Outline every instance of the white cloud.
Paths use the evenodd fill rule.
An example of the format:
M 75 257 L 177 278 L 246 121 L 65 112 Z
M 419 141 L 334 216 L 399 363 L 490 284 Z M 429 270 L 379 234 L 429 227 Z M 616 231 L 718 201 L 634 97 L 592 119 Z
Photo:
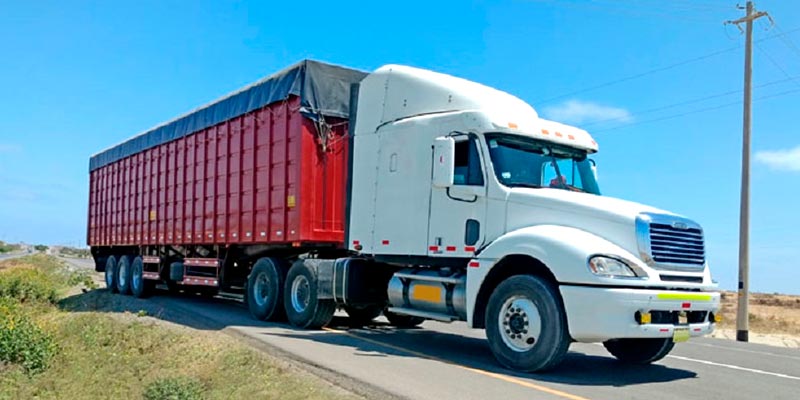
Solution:
M 793 148 L 788 149 L 769 151 L 760 151 L 756 152 L 755 157 L 756 161 L 766 164 L 769 167 L 774 170 L 785 171 L 791 171 L 800 172 L 800 145 Z
M 546 117 L 555 121 L 576 124 L 580 124 L 586 122 L 602 121 L 625 122 L 630 122 L 632 118 L 631 114 L 627 109 L 598 104 L 596 103 L 577 100 L 569 100 L 561 104 L 544 108 L 543 112 Z

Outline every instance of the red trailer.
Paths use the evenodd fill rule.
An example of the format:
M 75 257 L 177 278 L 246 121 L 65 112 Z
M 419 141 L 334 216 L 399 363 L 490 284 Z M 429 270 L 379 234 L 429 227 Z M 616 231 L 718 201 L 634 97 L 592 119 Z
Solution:
M 164 280 L 173 285 L 240 286 L 246 277 L 243 273 L 220 279 L 220 269 L 227 260 L 254 260 L 267 250 L 307 252 L 309 248 L 343 249 L 347 167 L 347 147 L 350 86 L 366 76 L 363 72 L 312 61 L 303 61 L 252 85 L 95 155 L 91 158 L 87 241 L 95 257 L 98 270 L 105 270 L 107 265 L 125 264 L 120 274 L 129 274 L 128 265 L 141 258 L 144 280 Z M 131 290 L 123 284 L 119 291 Z

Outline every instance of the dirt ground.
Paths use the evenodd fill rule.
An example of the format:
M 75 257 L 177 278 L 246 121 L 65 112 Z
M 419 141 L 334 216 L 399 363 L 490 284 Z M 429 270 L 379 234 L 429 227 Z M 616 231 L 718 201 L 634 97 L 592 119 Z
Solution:
M 795 348 L 800 348 L 800 296 L 760 293 L 751 293 L 749 304 L 749 320 L 750 342 Z M 722 292 L 722 309 L 721 313 L 723 320 L 718 329 L 712 336 L 729 339 L 735 339 L 736 328 L 737 292 Z

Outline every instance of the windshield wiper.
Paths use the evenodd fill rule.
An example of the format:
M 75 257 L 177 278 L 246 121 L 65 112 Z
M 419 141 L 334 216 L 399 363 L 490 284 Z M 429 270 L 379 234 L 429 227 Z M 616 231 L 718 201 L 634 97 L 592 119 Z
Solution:
M 537 188 L 543 188 L 543 186 L 524 182 L 504 182 L 505 186 L 516 187 Z

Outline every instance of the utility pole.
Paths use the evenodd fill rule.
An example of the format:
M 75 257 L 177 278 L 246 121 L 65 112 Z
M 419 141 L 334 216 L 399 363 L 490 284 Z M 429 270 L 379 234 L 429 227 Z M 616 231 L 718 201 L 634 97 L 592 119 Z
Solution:
M 749 313 L 748 309 L 749 293 L 749 211 L 750 189 L 751 115 L 751 87 L 752 65 L 752 39 L 753 21 L 761 17 L 768 16 L 767 12 L 756 12 L 752 1 L 746 1 L 746 16 L 736 20 L 726 22 L 726 24 L 735 24 L 741 30 L 740 24 L 745 23 L 746 42 L 745 49 L 743 119 L 743 138 L 742 157 L 739 238 L 739 271 L 737 321 L 737 341 L 749 342 Z

